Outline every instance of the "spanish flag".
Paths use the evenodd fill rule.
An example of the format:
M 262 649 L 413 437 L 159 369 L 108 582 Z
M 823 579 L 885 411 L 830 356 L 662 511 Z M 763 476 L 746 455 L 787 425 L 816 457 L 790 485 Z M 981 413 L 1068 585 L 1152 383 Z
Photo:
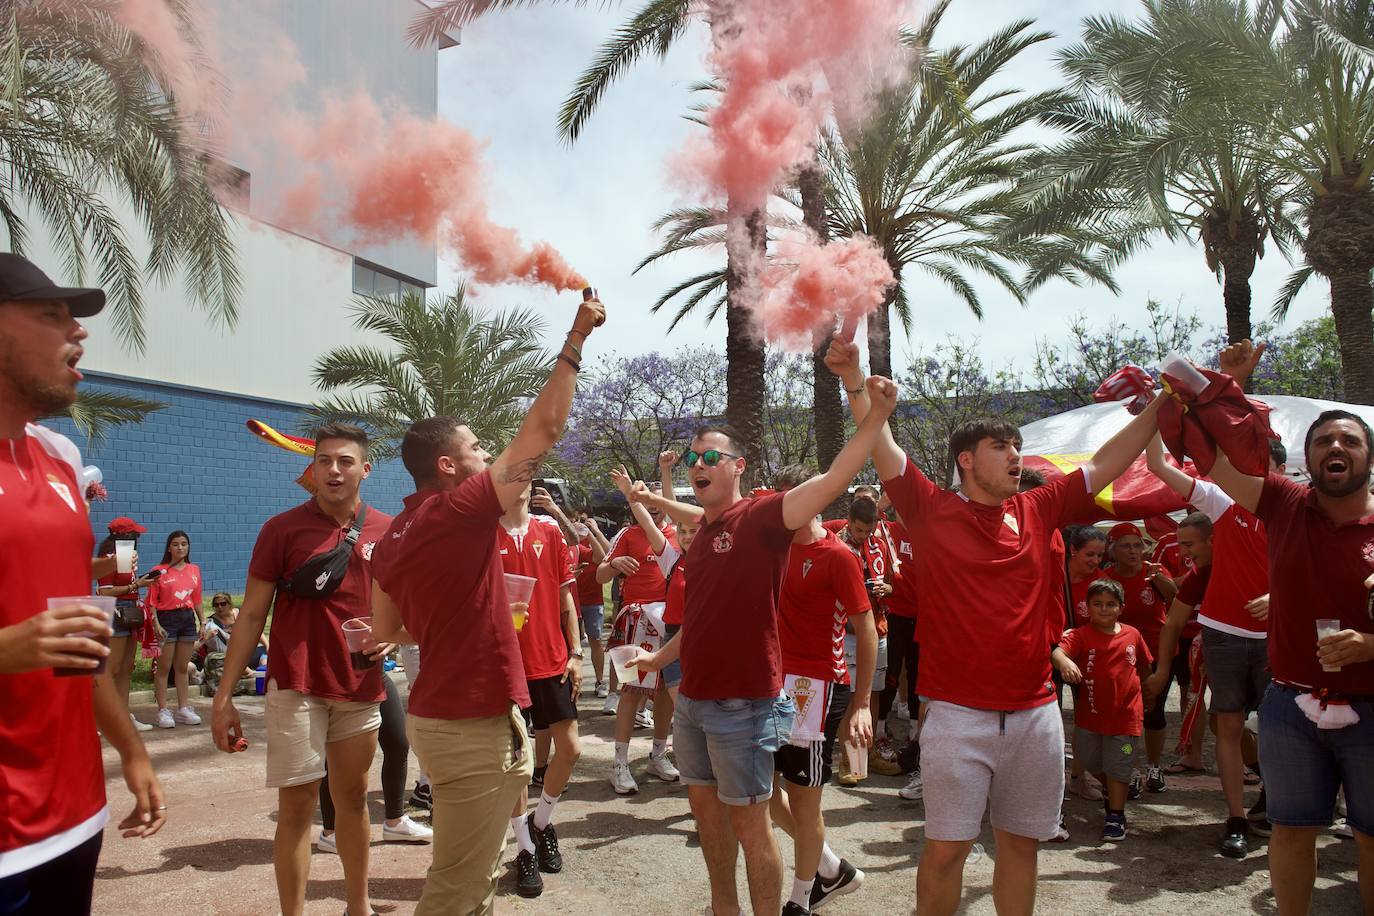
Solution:
M 1145 457 L 1142 455 L 1118 478 L 1098 493 L 1094 500 L 1103 513 L 1099 518 L 1076 520 L 1083 524 L 1106 519 L 1132 521 L 1181 510 L 1186 507 L 1185 501 L 1149 471 Z M 1023 465 L 1040 471 L 1049 481 L 1072 473 L 1093 458 L 1089 453 L 1074 454 L 1028 455 L 1023 457 Z M 1196 477 L 1192 468 L 1184 466 L 1186 471 Z

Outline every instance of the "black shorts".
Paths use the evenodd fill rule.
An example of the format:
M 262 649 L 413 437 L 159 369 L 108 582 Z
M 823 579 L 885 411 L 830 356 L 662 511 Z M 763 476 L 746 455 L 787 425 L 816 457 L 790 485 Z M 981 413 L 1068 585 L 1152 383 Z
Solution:
M 1191 647 L 1196 636 L 1187 636 L 1179 638 L 1177 652 L 1171 666 L 1171 677 L 1183 690 L 1189 688 L 1191 684 L 1191 675 L 1189 659 Z
M 1160 731 L 1167 728 L 1166 707 L 1171 680 L 1166 680 L 1164 688 L 1160 692 L 1153 706 L 1144 709 L 1143 725 L 1146 730 Z M 1152 670 L 1158 670 L 1160 660 L 1156 659 L 1152 666 Z
M 822 786 L 830 780 L 832 772 L 832 762 L 838 729 L 844 717 L 851 695 L 851 689 L 846 685 L 835 684 L 832 689 L 830 703 L 826 716 L 824 730 L 824 740 L 805 747 L 785 743 L 774 755 L 774 768 L 785 780 L 798 786 L 815 787 Z
M 531 701 L 531 706 L 522 711 L 530 731 L 548 729 L 551 725 L 567 720 L 577 720 L 578 712 L 572 693 L 572 684 L 570 680 L 560 683 L 562 675 L 526 681 Z

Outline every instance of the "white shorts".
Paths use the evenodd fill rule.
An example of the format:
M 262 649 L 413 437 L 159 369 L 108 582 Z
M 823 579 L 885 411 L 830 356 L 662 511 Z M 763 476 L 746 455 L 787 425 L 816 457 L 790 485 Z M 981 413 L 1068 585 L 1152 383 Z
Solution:
M 1064 786 L 1064 740 L 1062 719 L 1056 703 L 1010 712 L 980 710 L 941 701 L 929 702 L 921 733 L 921 764 L 924 788 L 925 834 L 930 840 L 971 841 L 980 834 L 984 811 L 989 809 L 993 828 L 1043 841 L 1052 838 L 1058 829 Z
M 869 692 L 880 692 L 885 689 L 888 660 L 888 646 L 886 636 L 878 640 L 877 655 L 873 680 Z M 854 634 L 845 634 L 845 660 L 848 668 L 850 684 L 854 689 L 858 689 L 857 678 L 856 653 L 857 638 Z

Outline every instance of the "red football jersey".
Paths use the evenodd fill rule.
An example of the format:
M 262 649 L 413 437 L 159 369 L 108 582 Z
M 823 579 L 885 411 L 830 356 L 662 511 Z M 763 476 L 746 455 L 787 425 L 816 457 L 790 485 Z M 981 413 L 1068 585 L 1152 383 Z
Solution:
M 844 637 L 849 617 L 872 610 L 856 555 L 828 531 L 825 536 L 810 544 L 792 544 L 780 599 L 778 628 L 784 673 L 847 684 L 849 680 L 844 653 Z
M 1124 578 L 1114 567 L 1106 570 L 1105 575 L 1119 582 L 1123 588 L 1126 600 L 1119 621 L 1137 629 L 1150 645 L 1158 647 L 1160 633 L 1167 617 L 1167 607 L 1163 598 L 1153 586 L 1143 567 L 1135 576 Z
M 576 546 L 578 564 L 585 564 L 579 573 L 574 566 L 577 588 L 577 598 L 580 606 L 590 606 L 604 604 L 604 585 L 596 580 L 596 571 L 599 564 L 593 560 L 593 550 L 589 544 L 583 543 Z
M 526 677 L 533 680 L 562 675 L 566 669 L 569 651 L 563 625 L 561 587 L 575 585 L 563 536 L 557 524 L 532 516 L 524 533 L 511 533 L 502 528 L 498 535 L 499 550 L 504 572 L 536 578 L 524 626 L 519 632 L 519 641 Z
M 1200 624 L 1231 634 L 1249 638 L 1267 637 L 1266 621 L 1256 620 L 1245 608 L 1246 603 L 1269 592 L 1268 539 L 1264 523 L 1233 501 L 1219 486 L 1207 481 L 1195 480 L 1189 502 L 1213 520 L 1212 573 L 1198 618 Z
M 665 601 L 666 581 L 656 562 L 656 555 L 649 546 L 647 536 L 636 523 L 618 533 L 611 543 L 611 549 L 604 562 L 623 556 L 631 557 L 639 563 L 638 571 L 633 575 L 624 576 L 621 586 L 621 606 Z M 664 530 L 665 537 L 673 532 L 670 526 Z
M 904 525 L 898 522 L 892 522 L 887 525 L 892 544 L 897 554 L 898 573 L 891 583 L 894 591 L 887 601 L 888 614 L 913 619 L 917 617 L 918 600 L 914 566 L 908 567 L 914 560 L 911 538 Z
M 681 626 L 683 619 L 683 609 L 685 604 L 686 572 L 685 559 L 675 541 L 670 539 L 665 542 L 663 554 L 657 556 L 657 563 L 667 582 L 667 589 L 663 621 L 665 625 Z
M 1119 624 L 1117 634 L 1105 634 L 1090 625 L 1077 627 L 1065 634 L 1059 647 L 1080 668 L 1082 679 L 1075 708 L 1075 722 L 1079 727 L 1098 734 L 1117 736 L 1140 736 L 1143 726 L 1143 703 L 1139 667 L 1142 662 L 1147 665 L 1154 659 L 1141 633 L 1129 625 Z

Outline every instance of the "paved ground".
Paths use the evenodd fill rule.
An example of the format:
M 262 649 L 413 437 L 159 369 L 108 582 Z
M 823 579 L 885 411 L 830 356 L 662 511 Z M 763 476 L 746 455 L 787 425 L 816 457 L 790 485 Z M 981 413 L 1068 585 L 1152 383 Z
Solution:
M 231 757 L 214 751 L 210 741 L 208 701 L 197 702 L 208 724 L 144 734 L 168 796 L 170 820 L 160 835 L 146 841 L 127 841 L 108 828 L 95 892 L 97 914 L 274 914 L 277 910 L 271 865 L 274 795 L 263 788 L 263 729 L 260 699 L 239 700 L 251 751 Z M 1262 839 L 1247 860 L 1231 861 L 1214 852 L 1222 813 L 1216 777 L 1173 778 L 1168 792 L 1131 805 L 1131 838 L 1120 845 L 1099 843 L 1100 806 L 1076 798 L 1066 803 L 1072 842 L 1043 848 L 1037 912 L 1050 914 L 1218 914 L 1274 912 Z M 588 691 L 581 705 L 584 754 L 556 818 L 567 864 L 563 875 L 546 877 L 545 896 L 533 902 L 514 896 L 512 877 L 502 878 L 499 914 L 700 913 L 706 902 L 705 876 L 683 787 L 644 779 L 638 796 L 614 797 L 608 782 L 612 723 Z M 922 804 L 897 798 L 901 780 L 875 777 L 854 789 L 826 788 L 831 844 L 868 873 L 863 889 L 826 909 L 832 914 L 906 913 L 914 895 L 914 868 L 922 843 Z M 373 768 L 372 892 L 380 914 L 410 914 L 419 899 L 430 847 L 382 844 L 379 769 Z M 1320 841 L 1321 866 L 1314 914 L 1358 913 L 1354 844 L 1329 835 Z M 342 874 L 337 856 L 314 855 L 307 913 L 336 915 L 343 911 Z M 966 868 L 965 913 L 992 914 L 990 886 L 995 849 L 985 829 L 986 855 Z M 118 820 L 129 809 L 115 754 L 106 749 L 108 788 Z M 634 768 L 641 775 L 650 739 L 640 730 L 631 749 Z M 147 722 L 151 707 L 135 703 L 135 711 Z M 790 843 L 780 834 L 785 860 L 790 860 Z M 513 859 L 513 844 L 507 846 L 506 865 Z

